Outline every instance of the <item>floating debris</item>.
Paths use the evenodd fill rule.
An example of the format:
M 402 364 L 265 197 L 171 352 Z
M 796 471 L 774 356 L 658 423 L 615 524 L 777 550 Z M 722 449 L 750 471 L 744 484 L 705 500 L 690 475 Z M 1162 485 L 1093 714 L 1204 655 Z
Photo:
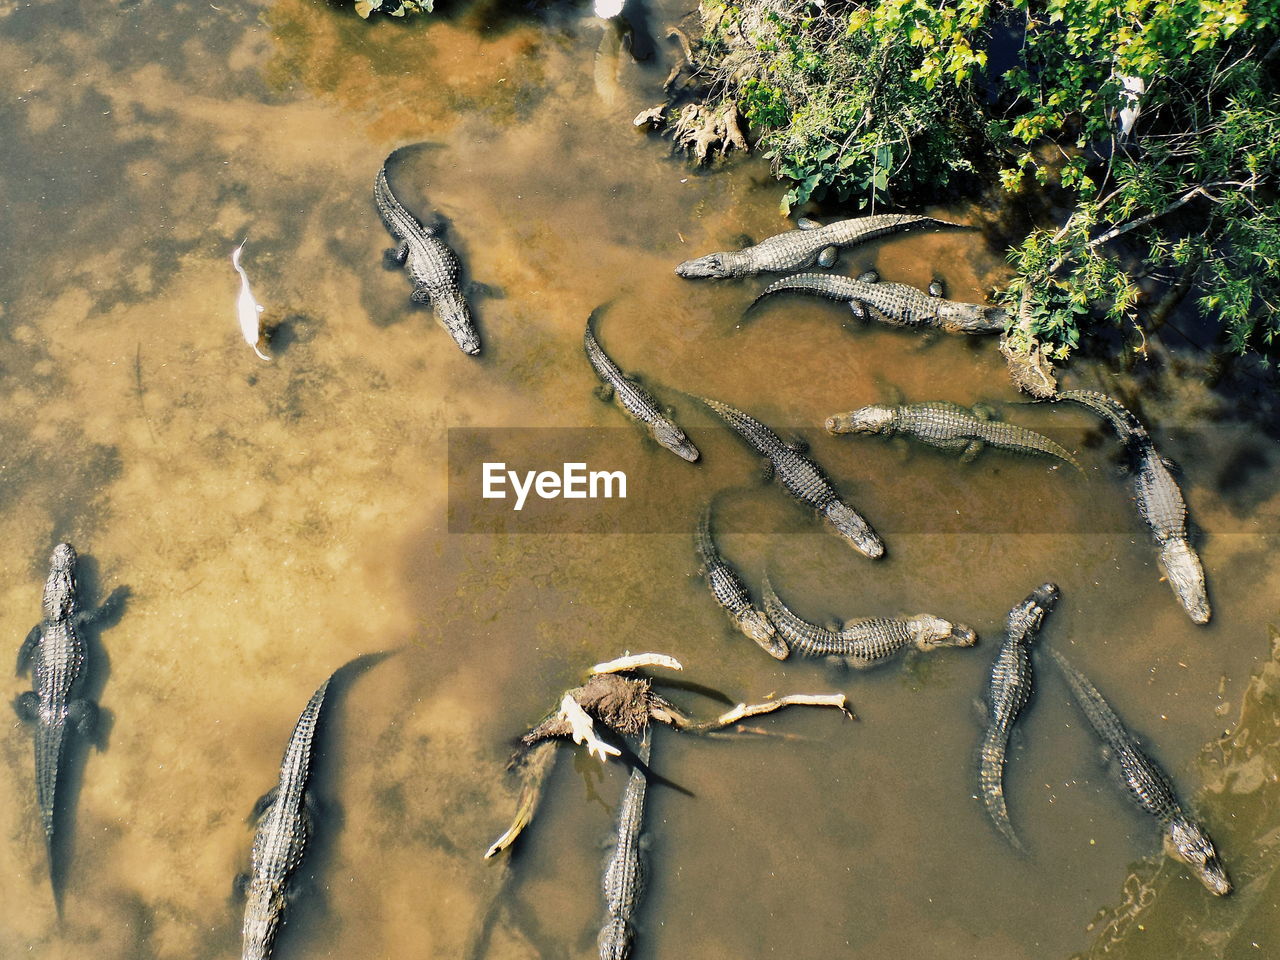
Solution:
M 564 692 L 558 708 L 521 738 L 521 747 L 508 766 L 519 772 L 522 780 L 516 815 L 507 830 L 485 851 L 486 860 L 510 846 L 531 821 L 555 755 L 547 747 L 559 738 L 576 737 L 584 732 L 581 718 L 573 720 L 578 711 L 584 715 L 591 740 L 596 740 L 595 723 L 599 723 L 617 737 L 635 737 L 646 733 L 651 721 L 659 721 L 685 732 L 708 734 L 730 727 L 745 718 L 769 713 L 791 706 L 830 706 L 853 718 L 843 694 L 792 694 L 753 704 L 740 703 L 709 721 L 698 721 L 652 691 L 652 682 L 648 677 L 620 675 L 639 666 L 650 665 L 679 668 L 677 661 L 663 654 L 629 655 L 597 666 L 611 672 L 593 672 L 583 685 Z M 615 755 L 621 752 L 601 743 L 605 750 Z

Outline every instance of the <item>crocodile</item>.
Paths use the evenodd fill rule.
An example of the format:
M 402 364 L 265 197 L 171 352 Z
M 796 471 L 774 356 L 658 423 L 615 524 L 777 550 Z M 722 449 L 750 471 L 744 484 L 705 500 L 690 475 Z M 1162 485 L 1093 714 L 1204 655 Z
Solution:
M 1006 638 L 999 650 L 992 667 L 987 708 L 986 727 L 980 750 L 978 780 L 979 794 L 997 830 L 1018 850 L 1024 849 L 1012 826 L 1004 796 L 1003 777 L 1008 744 L 1012 728 L 1032 691 L 1032 673 L 1029 649 L 1047 614 L 1057 604 L 1060 594 L 1056 584 L 1044 583 L 1009 611 L 1006 623 Z
M 1113 761 L 1128 796 L 1138 807 L 1159 821 L 1163 830 L 1163 845 L 1169 855 L 1186 864 L 1205 887 L 1219 897 L 1231 893 L 1232 886 L 1215 846 L 1205 830 L 1180 804 L 1169 778 L 1156 762 L 1147 756 L 1097 689 L 1056 650 L 1049 650 L 1050 654 L 1069 685 L 1076 701 L 1098 738 L 1102 741 L 1104 754 L 1109 762 Z
M 56 883 L 54 847 L 58 784 L 71 730 L 90 737 L 98 714 L 93 702 L 75 695 L 86 670 L 86 647 L 79 630 L 102 615 L 102 610 L 92 613 L 81 610 L 76 577 L 77 553 L 69 543 L 59 543 L 50 556 L 50 570 L 43 589 L 41 622 L 30 630 L 18 653 L 18 673 L 31 669 L 34 690 L 22 693 L 14 704 L 21 719 L 34 724 L 36 794 L 44 831 L 52 883 Z
M 1057 458 L 1080 470 L 1078 462 L 1060 445 L 1039 433 L 994 419 L 992 411 L 980 405 L 969 408 L 948 401 L 931 401 L 898 405 L 872 405 L 830 417 L 825 422 L 826 430 L 833 434 L 861 433 L 887 435 L 902 434 L 947 451 L 960 452 L 962 461 L 967 462 L 976 457 L 986 445 L 1025 454 L 1041 454 Z
M 701 571 L 716 601 L 729 615 L 739 630 L 777 660 L 787 659 L 789 648 L 777 635 L 776 629 L 767 616 L 754 605 L 745 586 L 735 570 L 724 561 L 715 543 L 711 530 L 712 508 L 709 502 L 703 513 L 698 526 L 696 542 L 702 565 Z
M 823 514 L 853 546 L 867 557 L 875 559 L 884 555 L 884 543 L 861 515 L 842 501 L 831 483 L 816 463 L 805 455 L 797 442 L 786 443 L 766 426 L 741 411 L 718 401 L 702 398 L 704 402 L 764 457 L 768 459 L 773 477 L 799 501 Z
M 1211 612 L 1202 564 L 1190 541 L 1187 521 L 1188 511 L 1181 491 L 1170 470 L 1171 464 L 1159 454 L 1149 433 L 1135 415 L 1113 398 L 1095 391 L 1062 391 L 1056 398 L 1082 404 L 1107 420 L 1116 432 L 1124 447 L 1133 477 L 1138 509 L 1160 547 L 1160 563 L 1177 598 L 1193 622 L 1203 625 L 1210 620 Z
M 955 301 L 932 295 L 905 284 L 881 282 L 868 282 L 847 277 L 812 273 L 801 273 L 778 280 L 764 289 L 748 308 L 748 311 L 766 297 L 783 291 L 813 294 L 850 304 L 856 315 L 863 316 L 867 309 L 890 324 L 913 327 L 932 326 L 948 333 L 982 334 L 1002 332 L 1005 328 L 1008 317 L 1003 308 Z
M 898 214 L 884 214 L 838 221 L 822 226 L 810 221 L 802 221 L 800 228 L 776 235 L 739 251 L 718 252 L 684 262 L 675 268 L 676 273 L 685 278 L 736 278 L 756 275 L 762 272 L 778 272 L 813 266 L 820 261 L 825 267 L 834 263 L 835 248 L 858 244 L 892 233 L 919 227 L 959 227 L 963 225 L 920 215 Z
M 260 799 L 253 810 L 257 825 L 251 856 L 251 872 L 245 884 L 246 905 L 242 931 L 242 960 L 266 960 L 271 954 L 275 937 L 283 920 L 290 880 L 303 859 L 312 833 L 313 799 L 308 787 L 311 771 L 314 739 L 326 693 L 331 681 L 331 676 L 313 694 L 297 722 L 283 757 L 278 785 Z
M 763 585 L 765 611 L 791 649 L 804 656 L 834 658 L 856 669 L 865 669 L 879 664 L 910 645 L 924 652 L 945 647 L 967 647 L 976 644 L 976 634 L 969 627 L 926 614 L 902 618 L 870 618 L 847 622 L 835 629 L 823 627 L 804 620 L 789 609 L 777 595 L 766 575 Z
M 628 415 L 647 427 L 655 441 L 687 461 L 694 462 L 699 459 L 699 451 L 678 426 L 659 409 L 657 402 L 640 384 L 624 375 L 620 368 L 603 351 L 593 333 L 593 324 L 599 312 L 599 308 L 589 316 L 584 334 L 584 345 L 586 356 L 603 383 L 598 393 L 604 401 L 614 397 Z
M 603 876 L 603 890 L 606 907 L 605 922 L 598 935 L 599 957 L 603 960 L 625 960 L 630 955 L 634 934 L 634 917 L 643 894 L 646 880 L 641 850 L 641 834 L 647 785 L 646 769 L 650 757 L 651 727 L 646 727 L 638 754 L 640 762 L 634 765 L 629 775 L 620 807 L 615 844 Z
M 388 265 L 405 265 L 415 288 L 410 299 L 418 303 L 430 303 L 437 319 L 464 353 L 474 356 L 480 354 L 481 346 L 470 311 L 459 284 L 460 268 L 457 256 L 439 237 L 441 226 L 422 226 L 393 194 L 388 184 L 385 163 L 377 176 L 374 187 L 375 204 L 388 230 L 400 243 L 385 253 Z

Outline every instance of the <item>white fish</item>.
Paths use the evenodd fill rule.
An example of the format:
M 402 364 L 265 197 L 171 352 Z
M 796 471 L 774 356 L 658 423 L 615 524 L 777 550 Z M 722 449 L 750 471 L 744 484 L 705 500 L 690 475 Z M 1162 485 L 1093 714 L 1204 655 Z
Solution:
M 260 322 L 260 314 L 265 308 L 256 302 L 251 290 L 247 274 L 240 264 L 239 259 L 243 247 L 247 241 L 247 237 L 233 252 L 232 257 L 233 266 L 241 278 L 241 286 L 237 301 L 237 310 L 240 327 L 246 341 L 260 358 L 268 361 L 272 359 L 260 350 L 258 345 L 261 341 Z
M 574 743 L 587 743 L 590 756 L 598 753 L 602 762 L 607 762 L 609 755 L 620 756 L 620 750 L 600 740 L 595 733 L 592 720 L 570 694 L 566 693 L 561 701 L 560 716 L 570 724 Z

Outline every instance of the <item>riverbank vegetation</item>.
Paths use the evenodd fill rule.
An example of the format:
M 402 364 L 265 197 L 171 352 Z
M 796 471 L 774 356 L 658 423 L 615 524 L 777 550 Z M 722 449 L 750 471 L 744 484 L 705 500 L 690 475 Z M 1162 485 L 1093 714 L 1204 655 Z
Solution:
M 434 6 L 434 0 L 355 0 L 354 6 L 355 10 L 360 17 L 368 19 L 372 13 L 378 12 L 397 17 L 404 17 L 410 14 L 425 12 L 433 12 Z
M 814 199 L 869 209 L 889 204 L 939 202 L 948 191 L 975 194 L 986 184 L 1008 197 L 1027 190 L 1048 198 L 1047 215 L 1008 252 L 1015 276 L 998 295 L 1016 317 L 1004 344 L 1007 355 L 1044 362 L 1066 358 L 1098 324 L 1111 324 L 1138 350 L 1189 290 L 1203 313 L 1220 321 L 1229 351 L 1275 354 L 1280 346 L 1280 101 L 1277 97 L 1280 0 L 894 0 L 802 2 L 783 0 L 701 0 L 702 37 L 693 44 L 687 91 L 714 115 L 735 107 L 777 175 L 791 184 L 783 203 L 790 208 Z

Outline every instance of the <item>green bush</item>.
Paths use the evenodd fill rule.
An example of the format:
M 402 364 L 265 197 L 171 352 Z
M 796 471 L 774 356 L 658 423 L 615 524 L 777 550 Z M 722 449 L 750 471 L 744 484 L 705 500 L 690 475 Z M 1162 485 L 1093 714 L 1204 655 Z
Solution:
M 1010 336 L 1024 347 L 1038 341 L 1064 359 L 1098 320 L 1121 326 L 1141 350 L 1147 328 L 1160 324 L 1179 292 L 1195 287 L 1202 310 L 1220 318 L 1231 349 L 1270 352 L 1280 345 L 1280 97 L 1278 91 L 1280 0 L 888 0 L 782 3 L 775 0 L 703 0 L 706 35 L 698 56 L 711 75 L 709 98 L 735 103 L 750 122 L 777 175 L 792 182 L 784 207 L 827 196 L 867 206 L 909 198 L 937 199 L 937 190 L 976 167 L 968 158 L 994 159 L 990 175 L 1011 192 L 1028 187 L 1050 191 L 1072 212 L 1064 223 L 1044 224 L 1009 251 L 1016 276 L 999 297 L 1019 311 L 1022 322 Z M 986 52 L 994 24 L 1022 25 L 1021 62 L 1001 76 L 988 75 Z M 1132 137 L 1118 137 L 1118 110 L 1125 105 L 1124 77 L 1146 83 Z M 1171 295 L 1144 309 L 1136 282 L 1139 273 L 1165 280 Z
M 366 19 L 374 12 L 379 12 L 398 17 L 403 17 L 409 14 L 433 11 L 434 0 L 356 0 L 354 7 L 359 16 Z
M 902 195 L 945 186 L 956 172 L 972 170 L 965 150 L 981 131 L 980 117 L 969 91 L 952 84 L 953 99 L 931 95 L 932 79 L 917 75 L 923 60 L 919 52 L 898 42 L 898 34 L 867 22 L 861 10 L 803 4 L 758 2 L 739 4 L 705 0 L 702 9 L 707 28 L 701 55 L 714 64 L 713 88 L 735 104 L 760 135 L 758 146 L 773 163 L 776 173 L 795 182 L 783 201 L 787 209 L 813 198 L 831 197 L 865 206 L 887 202 L 892 191 Z

